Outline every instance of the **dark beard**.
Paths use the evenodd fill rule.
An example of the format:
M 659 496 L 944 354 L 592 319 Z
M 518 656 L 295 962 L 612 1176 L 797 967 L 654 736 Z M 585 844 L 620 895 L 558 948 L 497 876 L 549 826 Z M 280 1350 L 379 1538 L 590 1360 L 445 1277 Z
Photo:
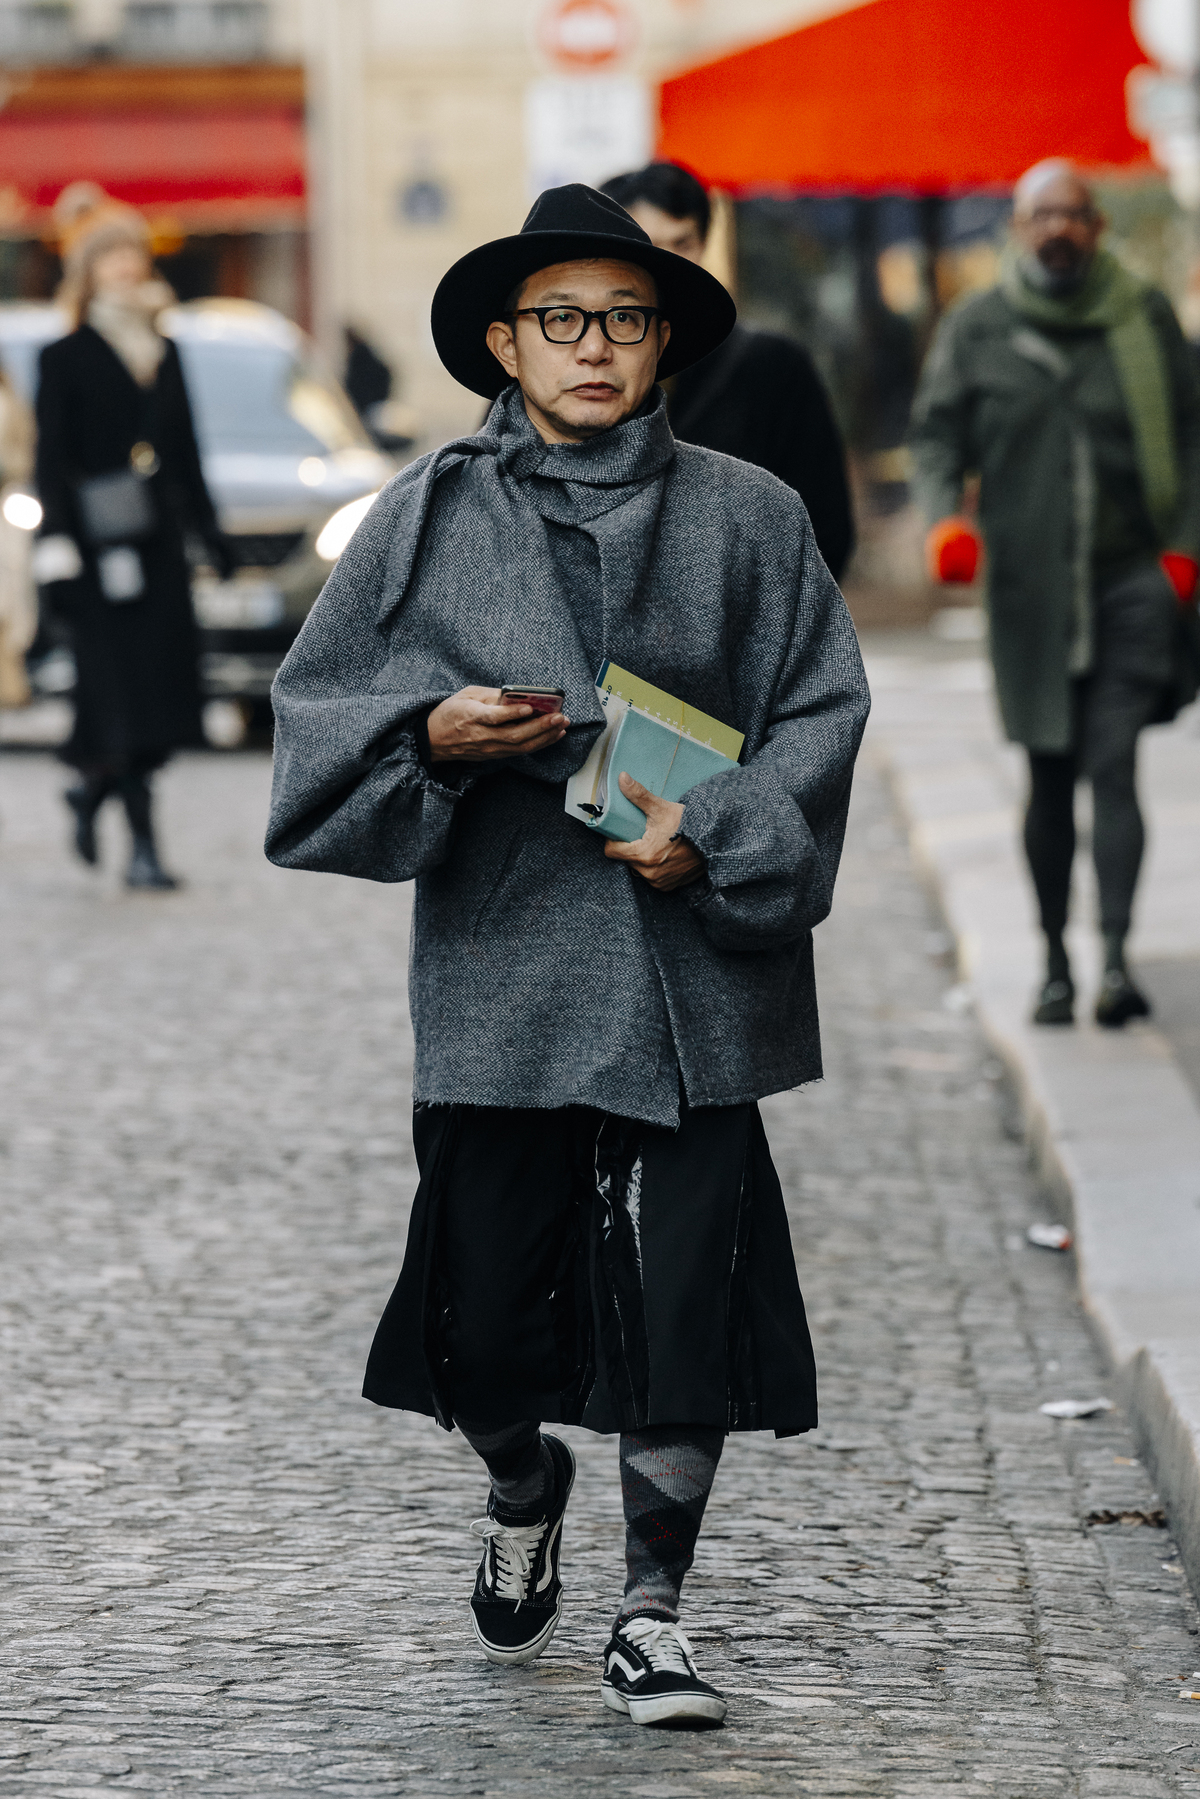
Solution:
M 1086 278 L 1091 264 L 1091 257 L 1075 252 L 1071 266 L 1057 269 L 1048 268 L 1037 256 L 1025 254 L 1021 259 L 1021 272 L 1028 284 L 1037 291 L 1052 297 L 1067 297 L 1079 290 Z

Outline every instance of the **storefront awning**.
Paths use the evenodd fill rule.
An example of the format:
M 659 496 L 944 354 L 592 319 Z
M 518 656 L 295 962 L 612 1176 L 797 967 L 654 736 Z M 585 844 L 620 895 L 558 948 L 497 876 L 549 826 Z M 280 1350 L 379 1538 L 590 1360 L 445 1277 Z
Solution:
M 217 71 L 115 69 L 95 75 L 88 71 L 40 74 L 22 85 L 19 78 L 0 116 L 0 232 L 25 234 L 43 229 L 59 192 L 70 182 L 87 178 L 152 216 L 165 214 L 183 231 L 271 228 L 303 222 L 306 190 L 303 91 L 299 70 L 228 71 L 222 81 Z
M 1146 146 L 1129 134 L 1124 84 L 1131 69 L 1146 60 L 1131 31 L 1128 0 L 868 0 L 867 4 L 683 73 L 662 85 L 659 155 L 691 166 L 705 181 L 734 193 L 872 191 L 936 192 L 1009 183 L 1042 156 L 1067 155 L 1090 167 L 1149 167 Z

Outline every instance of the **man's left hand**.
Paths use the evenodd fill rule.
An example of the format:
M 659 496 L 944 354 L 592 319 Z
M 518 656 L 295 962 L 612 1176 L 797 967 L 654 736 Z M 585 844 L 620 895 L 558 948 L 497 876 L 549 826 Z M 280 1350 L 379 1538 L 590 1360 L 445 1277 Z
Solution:
M 705 865 L 703 856 L 688 842 L 677 836 L 684 816 L 684 807 L 679 803 L 665 801 L 652 793 L 626 773 L 622 773 L 619 782 L 622 793 L 647 816 L 643 837 L 633 842 L 608 841 L 605 850 L 606 857 L 626 862 L 658 891 L 667 892 L 693 882 L 703 874 Z

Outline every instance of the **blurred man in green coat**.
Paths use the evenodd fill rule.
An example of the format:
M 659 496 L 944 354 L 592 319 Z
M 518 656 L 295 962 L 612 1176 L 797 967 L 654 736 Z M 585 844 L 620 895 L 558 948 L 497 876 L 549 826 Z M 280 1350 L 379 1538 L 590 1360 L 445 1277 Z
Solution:
M 996 288 L 970 299 L 941 322 L 916 397 L 913 436 L 918 495 L 930 522 L 930 569 L 940 580 L 972 580 L 980 547 L 973 522 L 961 515 L 964 479 L 980 477 L 979 523 L 987 550 L 990 639 L 1000 711 L 1009 738 L 1028 750 L 1031 780 L 1024 839 L 1047 943 L 1046 978 L 1034 1016 L 1042 1024 L 1073 1023 L 1074 988 L 1064 940 L 1075 839 L 1073 809 L 1076 780 L 1090 780 L 1094 805 L 1093 839 L 1106 967 L 1095 1017 L 1113 1027 L 1150 1010 L 1126 966 L 1124 949 L 1145 838 L 1135 787 L 1136 745 L 1142 727 L 1167 718 L 1196 690 L 1179 655 L 1196 625 L 1194 601 L 1200 550 L 1200 395 L 1189 352 L 1167 299 L 1098 247 L 1105 220 L 1073 165 L 1055 159 L 1028 170 L 1014 192 L 1013 238 Z

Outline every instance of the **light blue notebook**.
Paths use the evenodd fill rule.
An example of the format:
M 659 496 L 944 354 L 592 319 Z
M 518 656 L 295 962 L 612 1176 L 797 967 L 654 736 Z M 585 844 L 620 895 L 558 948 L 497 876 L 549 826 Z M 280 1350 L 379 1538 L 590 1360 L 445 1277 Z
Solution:
M 618 776 L 626 772 L 660 798 L 678 802 L 699 782 L 736 765 L 744 739 L 739 733 L 607 662 L 597 682 L 597 690 L 609 722 L 581 770 L 567 782 L 566 810 L 590 828 L 618 841 L 633 841 L 645 834 L 645 815 L 620 790 Z

